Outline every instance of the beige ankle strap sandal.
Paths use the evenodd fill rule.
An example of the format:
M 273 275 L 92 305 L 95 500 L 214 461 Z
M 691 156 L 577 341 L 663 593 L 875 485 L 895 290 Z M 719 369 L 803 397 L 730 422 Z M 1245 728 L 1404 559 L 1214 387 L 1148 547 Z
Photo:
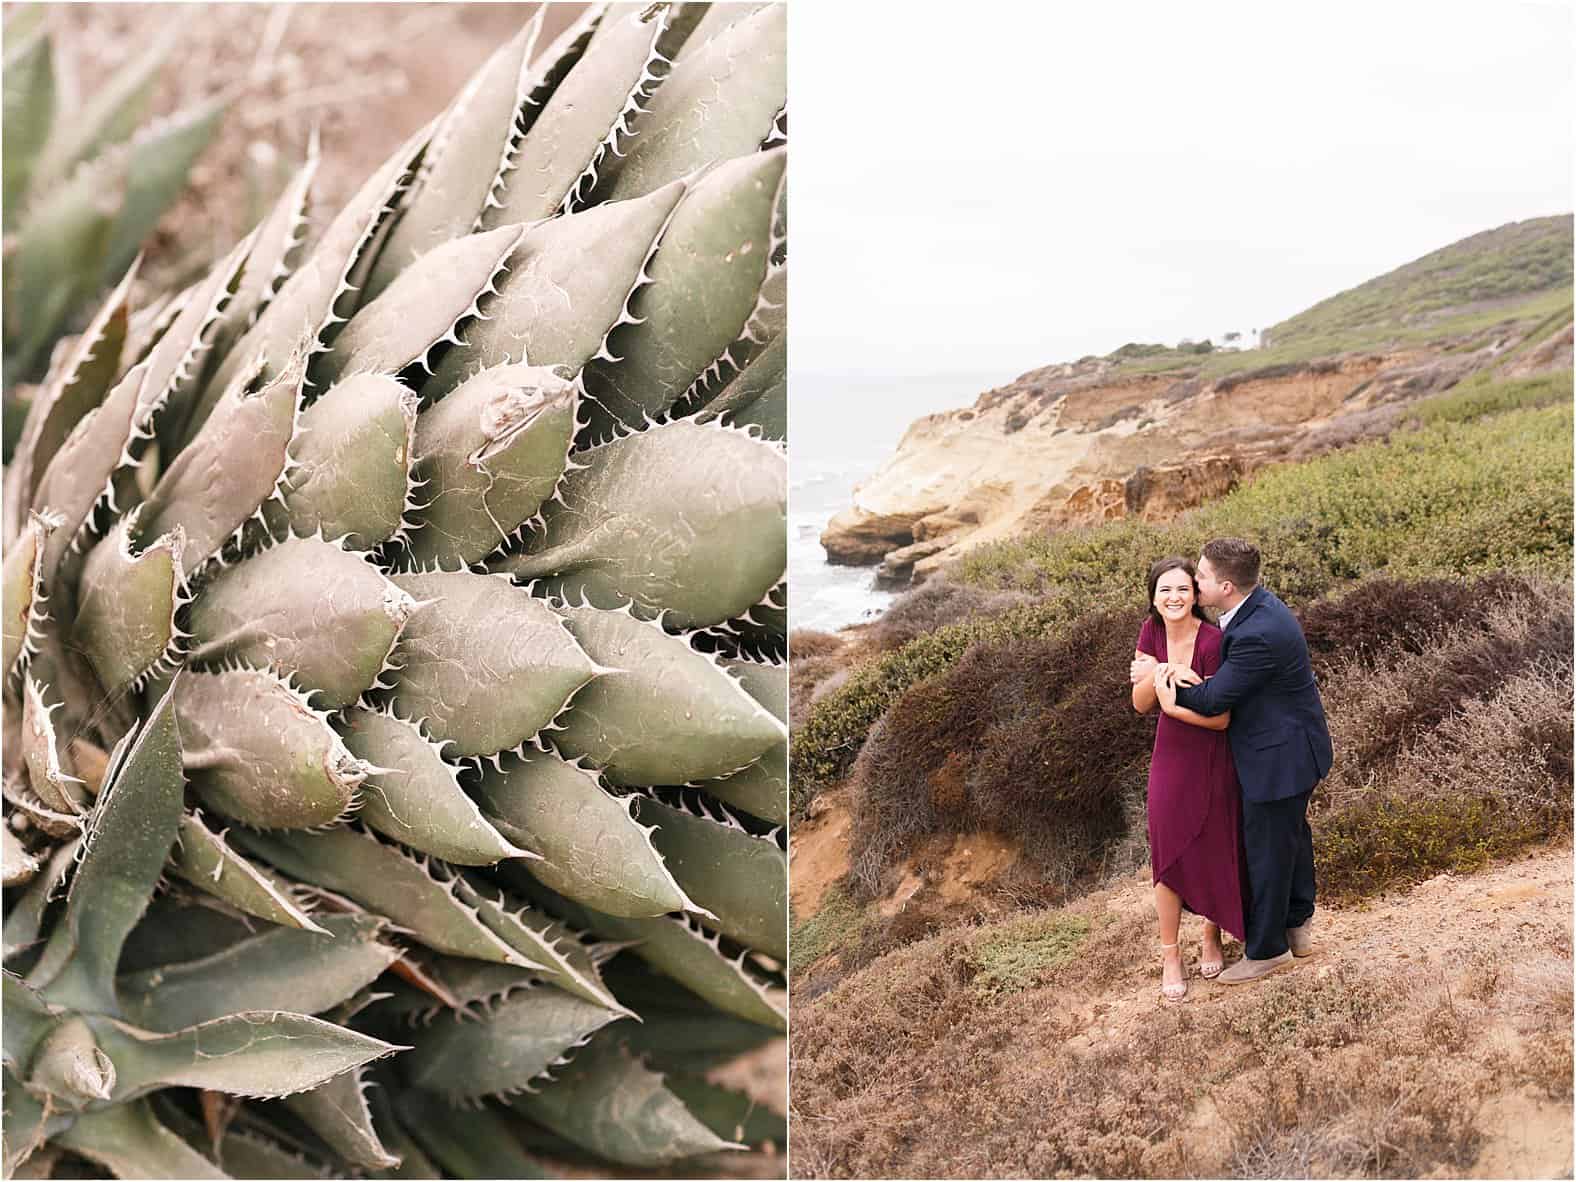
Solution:
M 1163 982 L 1159 990 L 1162 1000 L 1170 1004 L 1181 1002 L 1187 995 L 1189 986 L 1186 976 L 1186 966 L 1183 965 L 1184 978 L 1181 982 L 1168 984 Z M 1161 943 L 1162 952 L 1169 950 L 1179 948 L 1181 942 L 1169 944 Z

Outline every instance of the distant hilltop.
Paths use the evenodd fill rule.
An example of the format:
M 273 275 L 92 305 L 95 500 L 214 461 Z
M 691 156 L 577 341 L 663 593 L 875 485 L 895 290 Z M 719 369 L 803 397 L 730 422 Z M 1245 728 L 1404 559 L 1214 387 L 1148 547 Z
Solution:
M 892 457 L 854 492 L 854 505 L 835 516 L 821 537 L 831 562 L 878 565 L 887 583 L 919 582 L 964 551 L 987 540 L 1135 515 L 1158 521 L 1221 495 L 1265 462 L 1298 459 L 1389 431 L 1409 403 L 1490 368 L 1509 378 L 1571 366 L 1573 218 L 1568 214 L 1514 223 L 1468 237 L 1315 305 L 1261 332 L 1256 349 L 1240 341 L 1125 345 L 1110 354 L 1037 369 L 980 395 L 971 406 L 927 416 L 912 423 Z

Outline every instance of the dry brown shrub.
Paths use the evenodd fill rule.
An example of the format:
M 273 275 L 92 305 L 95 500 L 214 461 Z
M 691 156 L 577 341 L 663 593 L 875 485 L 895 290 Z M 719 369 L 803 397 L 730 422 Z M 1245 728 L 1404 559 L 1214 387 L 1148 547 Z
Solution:
M 790 727 L 795 730 L 802 725 L 820 690 L 831 684 L 834 678 L 846 674 L 846 661 L 836 654 L 801 657 L 796 654 L 790 662 L 789 681 Z
M 1424 652 L 1444 629 L 1471 631 L 1480 628 L 1491 615 L 1522 609 L 1535 590 L 1527 580 L 1504 572 L 1493 572 L 1470 581 L 1447 579 L 1400 580 L 1388 578 L 1369 579 L 1341 593 L 1314 601 L 1297 613 L 1317 671 L 1322 675 L 1333 661 L 1366 665 L 1400 652 Z
M 1066 886 L 1104 867 L 1104 850 L 1128 832 L 1132 811 L 1126 798 L 1143 788 L 1154 721 L 1134 714 L 1129 703 L 1127 674 L 1137 629 L 1132 612 L 1105 611 L 1087 614 L 1054 640 L 1019 639 L 971 648 L 952 670 L 912 687 L 890 707 L 866 743 L 854 767 L 852 877 L 860 890 L 874 893 L 917 835 L 942 829 L 987 828 L 1019 840 L 1029 863 Z
M 1011 608 L 1032 601 L 1032 595 L 1019 591 L 1000 591 L 953 581 L 943 574 L 932 578 L 900 595 L 883 613 L 871 629 L 870 638 L 878 652 L 893 651 L 919 636 L 967 619 L 997 615 Z
M 801 628 L 792 630 L 789 634 L 788 640 L 790 659 L 795 660 L 833 655 L 842 651 L 844 643 L 839 637 L 827 632 Z

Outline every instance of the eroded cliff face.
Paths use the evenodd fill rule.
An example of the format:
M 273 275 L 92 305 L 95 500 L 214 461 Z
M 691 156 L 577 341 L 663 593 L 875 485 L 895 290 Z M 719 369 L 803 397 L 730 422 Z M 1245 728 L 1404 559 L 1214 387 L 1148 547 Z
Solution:
M 1411 402 L 1449 387 L 1496 358 L 1515 342 L 1492 337 L 1475 349 L 1451 353 L 1420 349 L 1357 355 L 1249 370 L 1207 380 L 1185 370 L 1132 376 L 1105 359 L 1045 367 L 981 395 L 972 406 L 922 417 L 911 425 L 890 460 L 855 492 L 853 505 L 832 518 L 821 539 L 833 563 L 878 565 L 886 583 L 919 582 L 972 546 L 1033 530 L 1063 528 L 1134 515 L 1158 522 L 1222 495 L 1265 463 L 1298 459 L 1389 432 Z M 1569 332 L 1550 342 L 1549 357 L 1516 359 L 1546 369 L 1570 354 Z

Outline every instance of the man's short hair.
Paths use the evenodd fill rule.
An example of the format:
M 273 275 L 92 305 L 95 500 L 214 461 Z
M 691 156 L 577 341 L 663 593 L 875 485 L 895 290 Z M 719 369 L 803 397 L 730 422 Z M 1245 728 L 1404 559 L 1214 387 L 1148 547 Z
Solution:
M 1218 538 L 1207 542 L 1202 549 L 1202 556 L 1208 559 L 1217 580 L 1230 581 L 1239 589 L 1248 590 L 1257 585 L 1260 569 L 1260 551 L 1252 542 L 1238 538 Z

